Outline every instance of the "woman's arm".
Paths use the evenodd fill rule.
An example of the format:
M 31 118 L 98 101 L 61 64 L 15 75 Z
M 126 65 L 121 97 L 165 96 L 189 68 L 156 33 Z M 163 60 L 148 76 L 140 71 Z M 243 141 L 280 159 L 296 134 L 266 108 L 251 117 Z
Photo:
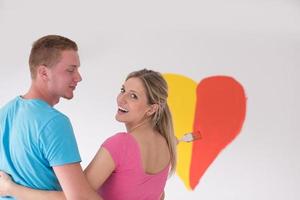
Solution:
M 85 177 L 84 177 L 79 164 L 71 164 L 66 166 L 62 166 L 54 167 L 54 170 L 61 184 L 64 191 L 69 196 L 68 199 L 78 199 L 101 200 L 102 198 L 97 194 L 95 192 L 105 181 L 108 178 L 115 168 L 115 164 L 109 152 L 104 148 L 100 148 L 96 155 L 88 166 L 84 171 Z M 28 200 L 36 199 L 43 200 L 63 200 L 67 199 L 63 192 L 55 191 L 50 191 L 33 189 L 23 186 L 17 184 L 13 182 L 9 175 L 5 173 L 0 171 L 0 196 L 12 196 L 17 199 Z M 77 186 L 77 190 L 73 185 Z M 93 188 L 89 190 L 89 187 Z M 90 187 L 86 186 L 88 184 Z
M 93 200 L 102 200 L 102 198 L 91 188 L 84 175 L 81 167 L 79 163 L 70 164 L 54 167 L 53 168 L 64 192 L 41 190 L 33 189 L 19 185 L 14 183 L 9 176 L 3 172 L 0 172 L 0 196 L 12 196 L 17 199 L 28 200 L 36 199 L 43 200 L 63 200 L 67 199 L 78 200 L 86 199 Z
M 84 199 L 84 196 L 74 197 L 75 194 L 83 195 L 87 194 L 87 199 L 102 199 L 97 194 L 96 198 L 95 192 L 105 181 L 108 178 L 115 168 L 115 164 L 109 152 L 104 148 L 100 148 L 99 150 L 91 162 L 85 170 L 84 173 L 86 177 L 87 181 L 94 191 L 88 189 L 88 187 L 83 187 L 87 185 L 85 180 L 83 181 L 82 171 L 78 170 L 72 165 L 68 166 L 64 166 L 54 167 L 54 170 L 59 179 L 63 189 L 69 196 L 73 194 L 72 199 Z M 27 200 L 37 199 L 42 200 L 54 199 L 52 200 L 65 200 L 66 198 L 63 192 L 41 190 L 33 189 L 19 185 L 14 183 L 9 176 L 3 172 L 0 172 L 0 196 L 13 196 L 18 199 Z M 75 190 L 74 189 L 75 187 L 71 184 L 81 187 Z M 87 188 L 83 191 L 81 191 L 85 188 Z
M 89 183 L 94 190 L 98 190 L 102 185 L 105 181 L 111 174 L 115 168 L 115 163 L 109 152 L 103 147 L 101 147 L 93 159 L 84 171 L 86 177 Z
M 39 199 L 43 200 L 44 199 L 51 199 L 64 200 L 66 199 L 63 193 L 64 192 L 52 191 L 48 191 L 36 190 L 16 184 L 12 181 L 10 176 L 3 172 L 0 172 L 0 196 L 13 196 L 18 199 L 26 200 Z

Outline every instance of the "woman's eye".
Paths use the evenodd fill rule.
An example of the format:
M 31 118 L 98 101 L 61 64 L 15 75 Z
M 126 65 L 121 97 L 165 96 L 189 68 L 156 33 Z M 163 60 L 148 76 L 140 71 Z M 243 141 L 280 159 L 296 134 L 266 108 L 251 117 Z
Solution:
M 122 87 L 120 90 L 121 93 L 124 93 L 125 91 L 124 87 L 123 89 Z
M 129 95 L 132 97 L 130 98 L 137 99 L 137 95 L 133 94 Z

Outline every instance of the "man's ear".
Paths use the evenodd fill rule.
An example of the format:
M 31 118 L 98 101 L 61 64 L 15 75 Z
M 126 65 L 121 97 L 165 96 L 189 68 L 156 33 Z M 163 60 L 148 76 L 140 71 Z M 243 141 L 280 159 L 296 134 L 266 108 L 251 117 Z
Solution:
M 48 73 L 49 69 L 44 65 L 39 65 L 37 68 L 37 77 L 41 78 L 41 79 L 46 81 L 47 79 L 48 81 L 49 76 L 48 78 Z

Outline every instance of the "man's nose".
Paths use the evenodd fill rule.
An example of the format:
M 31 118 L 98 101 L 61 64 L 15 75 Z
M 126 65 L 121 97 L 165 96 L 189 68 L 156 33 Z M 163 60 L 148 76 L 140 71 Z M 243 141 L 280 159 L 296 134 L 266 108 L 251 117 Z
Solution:
M 78 82 L 82 81 L 82 77 L 79 72 L 78 70 L 75 77 L 76 82 Z

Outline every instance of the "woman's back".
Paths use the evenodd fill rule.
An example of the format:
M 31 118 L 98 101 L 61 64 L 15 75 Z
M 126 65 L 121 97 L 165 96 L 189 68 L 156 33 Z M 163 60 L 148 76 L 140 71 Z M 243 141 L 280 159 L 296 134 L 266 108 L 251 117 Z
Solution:
M 170 162 L 170 153 L 165 138 L 160 134 L 156 132 L 157 133 L 150 133 L 145 137 L 144 138 L 142 134 L 132 134 L 132 135 L 136 141 L 139 147 L 141 155 L 142 165 L 145 173 L 150 174 L 155 174 L 163 170 Z
M 169 154 L 166 149 L 167 149 L 166 143 L 162 140 L 158 138 L 157 141 L 153 140 L 140 140 L 132 135 L 127 133 L 119 133 L 105 141 L 102 147 L 106 149 L 110 154 L 115 163 L 115 169 L 109 178 L 105 182 L 98 191 L 101 196 L 105 199 L 124 200 L 151 200 L 160 199 L 160 197 L 163 192 L 169 171 L 169 160 L 163 160 L 169 157 Z M 160 151 L 162 151 L 160 155 Z

